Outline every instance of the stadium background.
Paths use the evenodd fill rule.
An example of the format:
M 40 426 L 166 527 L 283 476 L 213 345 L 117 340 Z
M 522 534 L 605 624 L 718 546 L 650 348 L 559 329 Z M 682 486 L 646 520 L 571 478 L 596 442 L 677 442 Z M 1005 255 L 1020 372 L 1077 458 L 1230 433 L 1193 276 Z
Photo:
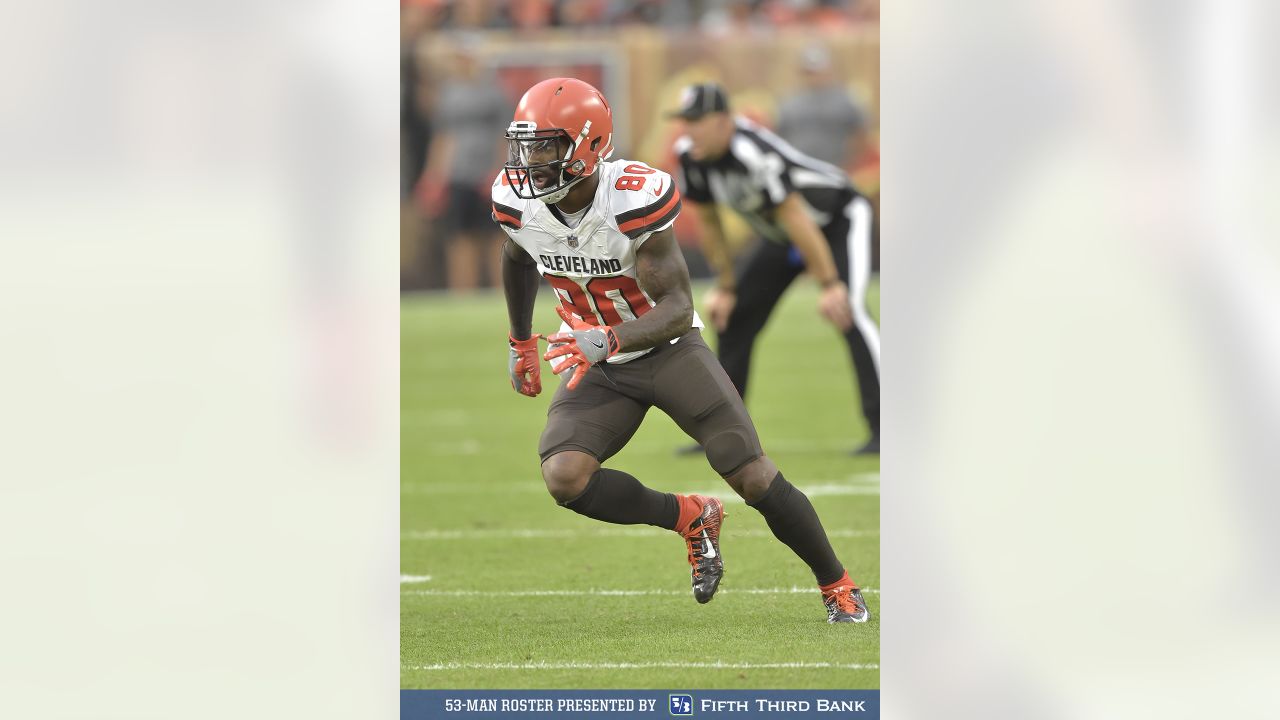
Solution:
M 479 66 L 477 84 L 496 83 L 506 98 L 508 116 L 525 89 L 542 78 L 574 76 L 597 85 L 611 102 L 615 118 L 615 156 L 638 160 L 671 172 L 674 168 L 670 146 L 679 133 L 679 126 L 662 115 L 677 105 L 682 86 L 714 79 L 729 89 L 734 109 L 774 128 L 782 101 L 804 88 L 806 50 L 828 53 L 833 77 L 863 112 L 867 123 L 860 153 L 821 158 L 846 167 L 862 192 L 879 201 L 879 50 L 878 3 L 758 2 L 655 3 L 651 2 L 417 2 L 402 5 L 402 170 L 402 286 L 406 289 L 442 288 L 465 289 L 484 283 L 465 275 L 471 267 L 449 275 L 448 258 L 452 237 L 434 222 L 445 209 L 431 202 L 432 178 L 448 174 L 430 154 L 431 140 L 439 138 L 438 91 L 451 78 L 460 54 L 472 56 Z M 706 266 L 698 252 L 698 228 L 691 213 L 677 220 L 677 233 L 695 277 L 704 276 Z M 740 247 L 750 241 L 746 225 L 725 214 L 731 241 Z M 505 126 L 493 130 L 496 148 Z M 491 238 L 501 237 L 495 226 Z
M 712 492 L 730 502 L 724 542 L 727 571 L 722 593 L 706 608 L 691 602 L 682 543 L 668 532 L 597 524 L 554 507 L 537 474 L 536 440 L 556 378 L 544 370 L 544 393 L 533 401 L 513 394 L 504 374 L 506 318 L 500 291 L 490 291 L 502 235 L 494 228 L 477 240 L 451 232 L 447 169 L 432 152 L 441 136 L 441 90 L 474 64 L 476 93 L 496 85 L 508 103 L 507 118 L 491 128 L 494 156 L 482 158 L 489 180 L 497 170 L 504 126 L 522 91 L 542 78 L 564 75 L 585 79 L 602 89 L 614 109 L 616 155 L 672 171 L 671 145 L 680 127 L 663 117 L 688 83 L 713 80 L 727 86 L 735 110 L 774 128 L 782 102 L 801 89 L 815 56 L 862 111 L 866 124 L 844 157 L 821 158 L 844 165 L 864 193 L 879 200 L 879 35 L 877 2 L 402 2 L 401 355 L 401 646 L 403 687 L 879 687 L 879 462 L 846 455 L 862 436 L 845 350 L 813 310 L 816 293 L 803 281 L 792 289 L 761 338 L 748 404 L 769 453 L 812 498 L 853 576 L 867 589 L 874 620 L 856 629 L 828 627 L 810 575 L 700 459 L 675 459 L 670 451 L 687 441 L 667 418 L 656 412 L 613 463 L 660 490 Z M 692 213 L 685 213 L 675 229 L 696 281 L 707 274 Z M 735 251 L 757 241 L 743 223 L 723 215 Z M 553 325 L 549 301 L 540 296 L 534 331 Z M 879 277 L 872 284 L 868 305 L 879 318 Z

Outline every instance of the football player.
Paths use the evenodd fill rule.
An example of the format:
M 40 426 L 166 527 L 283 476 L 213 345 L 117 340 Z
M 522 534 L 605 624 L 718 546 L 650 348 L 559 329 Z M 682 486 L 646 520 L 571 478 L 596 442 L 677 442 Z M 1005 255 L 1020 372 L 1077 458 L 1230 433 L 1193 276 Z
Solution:
M 680 108 L 671 114 L 684 120 L 685 133 L 673 147 L 679 159 L 684 197 L 693 203 L 702 229 L 702 248 L 719 275 L 716 286 L 704 297 L 704 307 L 719 337 L 719 359 L 741 395 L 745 396 L 753 344 L 783 293 L 804 269 L 821 286 L 818 311 L 842 333 L 849 351 L 870 438 L 855 454 L 878 454 L 880 438 L 879 331 L 866 308 L 865 295 L 871 268 L 871 240 L 874 219 L 870 202 L 856 191 L 845 172 L 830 164 L 803 154 L 763 127 L 731 114 L 724 89 L 712 82 L 686 87 Z M 732 207 L 763 239 L 736 275 L 726 250 L 717 207 Z
M 685 538 L 695 600 L 708 603 L 718 588 L 724 568 L 718 540 L 725 514 L 722 502 L 714 497 L 656 492 L 623 470 L 601 466 L 630 440 L 651 406 L 663 411 L 704 448 L 709 463 L 747 503 L 763 515 L 775 536 L 793 550 L 814 572 L 831 622 L 865 622 L 869 615 L 859 589 L 836 556 L 812 504 L 768 459 L 736 389 L 700 336 L 701 322 L 693 309 L 688 271 L 671 229 L 682 202 L 671 176 L 637 161 L 609 159 L 613 151 L 611 106 L 595 87 L 572 78 L 555 78 L 533 85 L 521 99 L 506 134 L 510 158 L 492 185 L 492 216 L 507 234 L 502 272 L 510 325 L 510 378 L 515 391 L 534 397 L 541 391 L 539 354 L 560 377 L 538 447 L 546 489 L 560 505 L 584 516 L 615 524 L 647 524 L 676 531 Z M 563 323 L 542 355 L 531 326 L 536 294 L 542 277 L 553 287 Z

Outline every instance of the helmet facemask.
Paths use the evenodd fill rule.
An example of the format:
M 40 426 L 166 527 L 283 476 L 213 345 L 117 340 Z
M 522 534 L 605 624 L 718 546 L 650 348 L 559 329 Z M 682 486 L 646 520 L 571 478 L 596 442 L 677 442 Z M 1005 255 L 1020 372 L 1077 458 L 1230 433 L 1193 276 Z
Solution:
M 518 197 L 525 199 L 538 199 L 547 204 L 557 203 L 579 182 L 587 175 L 582 172 L 586 164 L 580 159 L 572 160 L 575 147 L 567 132 L 559 128 L 537 129 L 533 122 L 516 121 L 511 123 L 505 136 L 508 142 L 509 152 L 504 171 L 508 183 Z

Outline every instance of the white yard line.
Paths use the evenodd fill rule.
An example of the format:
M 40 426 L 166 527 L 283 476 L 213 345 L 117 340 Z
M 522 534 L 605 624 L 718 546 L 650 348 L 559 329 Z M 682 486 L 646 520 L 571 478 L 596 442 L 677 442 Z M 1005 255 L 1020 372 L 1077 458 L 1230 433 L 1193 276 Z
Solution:
M 400 577 L 400 583 L 402 584 L 420 583 L 429 581 L 433 578 L 428 575 L 408 575 L 402 574 Z
M 445 590 L 426 589 L 422 590 L 402 590 L 403 595 L 471 597 L 490 597 L 496 594 L 506 597 L 516 596 L 529 597 L 552 596 L 685 596 L 690 594 L 689 590 L 642 589 L 638 590 L 614 589 L 542 590 Z M 793 586 L 789 588 L 762 588 L 720 589 L 717 594 L 759 594 L 763 595 L 782 594 L 810 594 L 817 595 L 819 591 L 816 587 L 803 587 Z M 875 588 L 862 588 L 863 594 L 878 594 L 879 590 Z
M 526 539 L 604 537 L 676 537 L 672 531 L 648 526 L 635 527 L 604 527 L 595 529 L 549 528 L 518 528 L 427 530 L 409 530 L 402 533 L 401 540 L 426 541 L 474 540 L 481 539 Z M 773 533 L 764 529 L 730 530 L 725 531 L 724 538 L 773 538 Z M 875 537 L 879 535 L 879 530 L 831 530 L 826 533 L 831 538 Z
M 880 496 L 880 488 L 878 484 L 869 485 L 831 484 L 821 484 L 797 487 L 808 497 L 869 495 Z M 745 501 L 737 495 L 731 492 L 727 493 L 716 494 L 717 497 L 727 504 L 745 505 Z M 681 491 L 681 494 L 706 494 L 706 491 L 691 490 L 689 491 Z
M 742 663 L 736 662 L 660 662 L 638 663 L 614 662 L 541 662 L 519 663 L 459 663 L 458 662 L 426 665 L 404 665 L 401 669 L 419 671 L 442 670 L 481 670 L 586 669 L 639 669 L 654 668 L 693 669 L 780 669 L 788 668 L 811 669 L 827 668 L 838 669 L 879 670 L 879 664 L 856 664 L 817 662 Z

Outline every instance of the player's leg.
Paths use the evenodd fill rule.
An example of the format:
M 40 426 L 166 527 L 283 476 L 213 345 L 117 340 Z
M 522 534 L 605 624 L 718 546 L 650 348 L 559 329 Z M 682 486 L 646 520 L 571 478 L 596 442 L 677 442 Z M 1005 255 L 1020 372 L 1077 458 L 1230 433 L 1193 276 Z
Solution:
M 655 376 L 655 405 L 671 416 L 684 431 L 704 446 L 709 463 L 752 508 L 761 513 L 774 535 L 810 567 L 827 603 L 830 622 L 863 621 L 868 617 L 859 592 L 835 553 L 812 504 L 802 491 L 794 487 L 764 453 L 756 431 L 741 399 L 698 335 L 682 339 Z M 832 607 L 843 608 L 833 615 Z
M 587 517 L 610 523 L 627 525 L 644 524 L 670 529 L 674 526 L 679 512 L 679 500 L 674 494 L 657 492 L 645 486 L 637 479 L 624 471 L 603 467 L 593 454 L 574 450 L 562 450 L 550 455 L 542 464 L 543 477 L 552 496 L 562 506 Z
M 569 391 L 560 383 L 548 411 L 548 420 L 539 444 L 543 478 L 550 494 L 561 506 L 590 518 L 617 524 L 646 524 L 672 529 L 679 515 L 680 501 L 675 495 L 652 490 L 626 472 L 600 466 L 603 462 L 620 450 L 638 429 L 648 408 L 646 403 L 621 391 L 615 381 L 628 388 L 628 378 L 638 375 L 641 367 L 623 369 L 609 368 L 610 380 L 602 368 L 592 368 L 577 389 Z M 627 365 L 643 362 L 643 358 Z
M 867 308 L 866 295 L 871 273 L 871 243 L 873 220 L 872 206 L 865 198 L 857 198 L 844 209 L 843 216 L 823 228 L 842 280 L 848 285 L 854 324 L 844 336 L 853 365 L 858 388 L 862 413 L 867 422 L 871 437 L 865 445 L 857 450 L 858 454 L 878 453 L 880 436 L 880 393 L 879 370 L 880 342 L 879 331 Z
M 858 587 L 836 555 L 815 508 L 805 494 L 789 482 L 768 456 L 760 456 L 724 478 L 751 507 L 761 514 L 775 537 L 789 547 L 812 570 L 827 609 L 829 622 L 865 622 L 870 616 Z
M 718 356 L 721 364 L 740 396 L 745 397 L 754 343 L 782 295 L 803 268 L 791 261 L 787 248 L 776 243 L 761 241 L 759 247 L 753 250 L 737 280 L 737 293 L 736 302 L 724 332 L 718 334 Z
M 701 603 L 709 602 L 718 587 L 723 568 L 716 543 L 724 506 L 714 498 L 658 492 L 643 485 L 638 479 L 622 471 L 600 465 L 621 449 L 639 426 L 653 396 L 654 362 L 672 350 L 661 346 L 651 354 L 622 365 L 592 368 L 575 391 L 567 391 L 562 383 L 553 400 L 539 448 L 544 478 L 549 491 L 559 504 L 587 517 L 617 524 L 647 524 L 676 531 L 685 537 L 695 599 Z

